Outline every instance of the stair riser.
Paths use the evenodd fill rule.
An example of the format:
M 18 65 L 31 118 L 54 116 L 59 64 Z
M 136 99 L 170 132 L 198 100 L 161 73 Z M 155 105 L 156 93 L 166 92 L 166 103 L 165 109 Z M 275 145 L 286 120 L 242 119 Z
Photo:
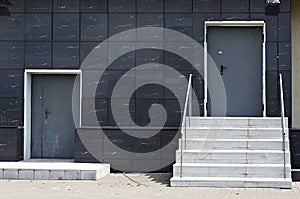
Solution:
M 291 188 L 292 186 L 292 182 L 288 182 L 284 181 L 280 182 L 271 182 L 273 181 L 268 182 L 254 181 L 255 182 L 237 181 L 227 181 L 225 182 L 204 180 L 200 181 L 194 180 L 196 181 L 182 180 L 172 180 L 171 178 L 171 186 L 184 187 L 222 187 L 241 188 Z
M 262 164 L 260 163 L 269 164 L 276 164 L 283 163 L 283 154 L 275 153 L 277 154 L 265 153 L 261 153 L 263 154 L 257 153 L 246 154 L 244 153 L 212 153 L 183 153 L 183 162 L 190 163 L 231 163 L 242 164 L 246 163 L 253 164 Z M 177 151 L 176 156 L 176 161 L 179 162 L 180 160 L 181 153 Z M 286 153 L 286 162 L 290 164 L 290 155 Z
M 235 159 L 237 160 L 231 159 L 217 159 L 219 160 L 213 159 L 209 160 L 205 159 L 189 159 L 183 158 L 183 162 L 188 163 L 201 163 L 222 164 L 265 164 L 263 163 L 272 164 L 277 164 L 283 162 L 283 160 L 270 160 L 267 162 L 263 160 L 247 160 L 245 159 L 241 160 Z M 179 156 L 176 160 L 179 164 L 180 160 L 180 157 Z M 288 160 L 287 163 L 289 163 Z
M 219 150 L 281 150 L 282 148 L 282 142 L 280 141 L 217 141 L 219 140 L 212 141 L 208 141 L 202 140 L 204 141 L 191 140 L 187 140 L 185 145 L 185 141 L 183 141 L 183 146 L 185 149 L 200 150 L 208 150 L 212 149 Z M 286 150 L 289 150 L 289 142 L 286 142 Z M 181 147 L 181 140 L 179 140 L 179 150 Z
M 267 127 L 280 128 L 281 126 L 281 120 L 279 119 L 271 119 L 273 118 L 265 119 L 217 119 L 213 119 L 193 118 L 187 118 L 186 122 L 188 123 L 186 124 L 191 126 L 198 127 L 246 127 Z M 286 125 L 287 123 L 288 119 L 287 121 L 286 119 Z
M 186 127 L 182 129 L 183 138 L 188 140 L 179 140 L 179 149 L 184 148 L 183 155 L 180 150 L 176 150 L 176 163 L 173 167 L 173 177 L 171 180 L 171 186 L 202 186 L 225 187 L 263 187 L 286 188 L 291 188 L 291 173 L 288 129 L 285 129 L 286 135 L 286 150 L 287 178 L 284 180 L 284 174 L 282 144 L 282 139 L 281 118 L 242 118 L 238 117 L 222 118 L 216 118 L 192 117 L 186 119 Z M 180 163 L 182 159 L 183 165 L 182 169 Z M 287 117 L 284 123 L 288 123 Z M 182 178 L 179 178 L 182 170 Z
M 247 129 L 243 130 L 237 129 L 225 129 L 221 130 L 211 129 L 187 129 L 186 132 L 186 138 L 189 139 L 241 139 L 282 139 L 282 131 L 280 130 L 259 130 Z M 288 139 L 288 133 L 285 138 Z M 183 136 L 184 134 L 184 129 L 182 132 Z
M 183 176 L 188 177 L 237 177 L 258 178 L 283 178 L 283 166 L 282 168 L 258 167 L 215 167 L 211 166 L 206 168 L 192 167 L 183 166 L 182 171 Z M 180 166 L 174 166 L 174 171 L 173 173 L 174 177 L 180 177 Z M 291 172 L 290 168 L 287 168 L 287 177 L 290 178 L 290 174 Z

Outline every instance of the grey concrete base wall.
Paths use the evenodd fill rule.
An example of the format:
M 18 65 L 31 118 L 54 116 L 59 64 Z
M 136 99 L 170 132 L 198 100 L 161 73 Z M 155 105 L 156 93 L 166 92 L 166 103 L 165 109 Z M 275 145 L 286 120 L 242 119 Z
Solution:
M 0 127 L 0 161 L 15 161 L 22 160 L 23 158 L 23 129 L 19 129 L 16 127 Z
M 82 128 L 76 129 L 75 140 L 75 151 L 74 158 L 75 162 L 110 163 L 112 171 L 141 172 L 150 172 L 154 171 L 159 172 L 171 172 L 173 163 L 175 162 L 175 152 L 178 148 L 178 139 L 180 135 L 177 133 L 179 128 L 173 128 L 163 129 L 161 134 L 158 138 L 153 140 L 153 151 L 146 153 L 142 153 L 142 147 L 129 144 L 130 141 L 126 140 L 122 140 L 120 130 L 107 127 L 104 134 L 100 128 Z M 159 146 L 164 140 L 168 139 L 168 135 L 172 134 L 176 134 L 172 142 L 170 142 L 168 146 L 158 150 L 154 150 L 155 147 Z M 120 135 L 120 138 L 111 140 L 107 138 L 106 133 L 111 134 L 116 134 Z M 145 130 L 136 129 L 135 132 L 139 134 L 146 134 Z M 125 147 L 129 146 L 130 148 L 118 149 L 120 144 Z M 134 148 L 135 152 L 131 152 Z M 150 131 L 154 129 L 147 129 Z

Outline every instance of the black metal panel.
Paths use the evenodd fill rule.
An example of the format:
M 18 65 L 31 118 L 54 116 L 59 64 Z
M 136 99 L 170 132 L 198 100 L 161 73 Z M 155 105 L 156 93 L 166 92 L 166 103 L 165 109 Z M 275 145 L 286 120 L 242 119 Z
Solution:
M 82 14 L 81 17 L 81 41 L 102 41 L 106 39 L 107 38 L 108 30 L 107 18 L 108 18 L 107 14 Z
M 163 15 L 164 14 L 137 14 L 137 27 L 163 27 L 164 20 Z
M 26 20 L 25 27 L 25 38 L 26 40 L 43 41 L 47 41 L 51 40 L 52 34 L 52 18 L 51 14 L 26 14 L 25 19 Z
M 170 127 L 179 127 L 181 122 L 181 114 L 180 107 L 178 106 L 174 106 L 175 103 L 176 105 L 176 100 L 181 101 L 180 104 L 183 104 L 184 100 L 180 99 L 170 99 L 168 100 L 164 100 L 164 103 L 166 110 L 170 110 L 173 112 L 168 113 L 167 117 L 169 118 L 169 121 L 166 122 L 165 126 Z
M 197 41 L 203 42 L 204 40 L 204 22 L 206 21 L 210 21 L 221 20 L 221 15 L 219 14 L 210 14 L 206 13 L 208 14 L 193 14 L 193 39 L 195 39 Z
M 82 142 L 80 138 L 80 137 L 82 134 L 87 132 L 80 130 L 82 129 L 76 129 L 75 134 L 75 142 L 74 161 L 77 162 L 84 162 L 95 163 L 99 163 L 99 159 L 98 161 L 89 151 Z
M 82 100 L 82 109 L 86 111 L 82 112 L 82 126 L 99 126 L 99 125 L 103 126 L 107 126 L 107 109 L 108 111 L 107 105 L 108 107 L 107 99 L 98 99 L 100 98 L 94 99 L 95 98 L 91 99 L 86 98 Z M 93 116 L 95 113 L 101 118 L 96 121 L 92 120 Z M 95 101 L 97 101 L 97 106 L 95 106 Z
M 121 99 L 108 99 L 108 107 L 111 107 L 113 102 L 114 106 L 114 110 L 122 109 L 124 110 L 128 110 L 130 115 L 131 115 L 131 118 L 129 118 L 125 115 L 121 115 L 120 118 L 121 121 L 115 121 L 115 116 L 114 116 L 111 108 L 108 109 L 107 115 L 108 119 L 107 124 L 109 126 L 118 126 L 122 127 L 126 126 L 130 126 L 130 121 L 135 119 L 136 105 L 135 107 L 136 102 L 135 101 L 137 100 L 130 100 L 130 102 L 127 101 L 129 100 Z M 144 121 L 143 119 L 142 121 Z
M 18 161 L 23 159 L 23 129 L 18 129 L 17 127 L 11 128 L 4 127 L 0 127 L 0 161 Z
M 24 22 L 25 22 L 24 18 L 24 14 L 13 14 L 10 16 L 0 16 L 0 27 L 3 27 L 1 28 L 0 29 L 0 40 L 24 40 Z
M 250 0 L 250 12 L 253 13 L 264 13 L 265 11 L 265 5 L 266 5 L 264 0 Z
M 100 12 L 102 13 L 107 12 L 107 0 L 84 0 L 82 1 L 82 0 L 80 1 L 81 5 L 80 6 L 81 12 L 85 12 L 100 13 Z
M 281 1 L 280 7 L 280 11 L 283 12 L 291 12 L 291 0 L 283 0 L 285 1 Z
M 267 100 L 267 116 L 272 117 L 280 117 L 281 114 L 280 109 L 280 105 L 278 100 Z
M 137 12 L 147 13 L 151 13 L 155 12 L 153 13 L 163 12 L 163 0 L 140 0 L 138 1 L 137 2 Z
M 267 71 L 271 70 L 275 70 L 275 71 L 277 70 L 278 58 L 278 53 L 277 42 L 267 42 L 266 45 L 266 69 Z
M 129 30 L 136 27 L 136 15 L 134 14 L 110 14 L 109 17 L 109 36 L 112 36 L 116 34 L 124 31 Z M 135 35 L 128 35 L 121 38 L 116 38 L 120 41 L 126 41 L 131 40 L 131 41 L 135 39 Z
M 289 132 L 290 147 L 291 155 L 291 163 L 292 169 L 300 169 L 300 129 L 290 129 Z M 300 181 L 300 172 L 298 171 L 296 172 L 292 172 L 292 177 L 293 181 Z
M 136 6 L 136 1 L 134 0 L 109 0 L 108 3 L 108 11 L 112 13 L 131 13 L 135 12 Z
M 217 13 L 221 12 L 221 0 L 194 0 L 193 3 L 193 10 L 194 12 L 209 13 Z
M 278 40 L 281 41 L 291 41 L 291 13 L 279 13 L 278 18 Z
M 164 53 L 162 50 L 152 49 L 142 49 L 144 50 L 140 50 L 136 51 L 136 56 L 135 54 L 136 60 L 136 64 L 137 68 L 139 65 L 150 63 L 154 63 L 151 65 L 151 69 L 154 69 L 155 65 L 158 71 L 159 68 L 158 67 L 159 64 L 164 64 Z
M 193 29 L 192 30 L 193 19 L 192 14 L 165 14 L 165 28 L 171 29 L 182 33 L 192 37 Z M 172 40 L 172 38 L 166 38 L 166 40 Z
M 0 77 L 0 97 L 23 97 L 23 70 L 1 70 Z
M 237 21 L 241 20 L 239 21 L 249 20 L 249 14 L 245 13 L 231 14 L 233 13 L 227 14 L 229 13 L 223 13 L 221 16 L 222 20 L 229 20 L 227 21 L 233 20 Z
M 79 0 L 53 0 L 53 11 L 56 12 L 79 12 Z
M 15 42 L 5 41 L 1 41 L 0 44 L 0 69 L 23 69 L 24 67 L 24 42 Z
M 249 10 L 249 1 L 233 0 L 222 0 L 221 5 L 222 5 L 222 9 L 221 12 L 227 12 L 232 13 L 237 12 L 241 13 L 244 12 L 248 12 Z
M 111 73 L 113 77 L 115 72 L 116 74 L 118 72 L 122 73 L 122 70 L 127 70 L 135 67 L 135 51 L 132 51 L 121 56 L 116 60 L 111 63 L 109 67 L 109 70 L 114 70 L 116 71 L 113 73 Z M 115 44 L 113 44 L 113 42 L 109 43 L 108 44 L 108 61 L 112 61 L 112 56 L 113 58 L 116 52 L 115 48 L 113 49 L 112 49 Z M 126 42 L 122 43 L 116 44 L 118 46 L 121 48 L 131 47 L 132 49 L 134 46 L 134 42 Z
M 292 66 L 291 55 L 291 42 L 279 42 L 278 45 L 279 64 L 279 70 L 291 70 Z
M 292 90 L 291 81 L 292 77 L 291 76 L 291 71 L 287 71 L 286 70 L 282 71 L 279 71 L 279 74 L 280 72 L 283 76 L 283 80 L 284 94 L 284 99 L 287 100 L 291 100 L 292 96 L 291 94 Z
M 78 41 L 79 39 L 79 15 L 77 14 L 54 14 L 53 17 L 53 39 L 57 41 Z
M 26 0 L 26 12 L 36 12 L 51 13 L 52 11 L 52 1 L 46 0 Z
M 164 11 L 167 13 L 185 13 L 183 12 L 191 13 L 192 11 L 192 0 L 164 0 Z
M 267 100 L 278 100 L 279 95 L 278 94 L 278 75 L 277 71 L 267 71 L 266 74 L 266 88 Z
M 257 13 L 263 13 L 267 10 L 265 8 L 266 6 L 265 1 L 263 0 L 250 0 L 250 12 Z M 291 12 L 290 5 L 291 7 L 291 3 L 290 0 L 283 0 L 285 1 L 281 1 L 279 8 L 279 11 L 282 12 Z
M 278 21 L 278 16 L 276 15 L 271 15 L 271 16 L 264 14 L 251 14 L 250 18 L 252 19 L 250 20 L 260 20 L 265 21 L 266 25 L 266 37 L 267 41 L 277 41 L 278 29 L 278 24 L 277 19 Z
M 102 57 L 107 57 L 107 44 L 103 44 L 103 42 L 99 47 L 100 42 L 80 42 L 80 61 L 81 65 L 83 63 L 85 59 L 92 50 L 97 47 L 98 50 L 101 49 L 102 55 L 101 57 L 96 56 L 90 57 L 90 61 L 91 60 L 93 61 L 86 62 L 85 65 L 81 66 L 83 68 L 81 69 L 90 70 L 100 70 L 106 67 L 107 61 L 102 59 L 100 63 L 99 61 L 101 58 Z
M 50 42 L 26 42 L 25 45 L 25 68 L 52 68 L 52 43 Z
M 15 13 L 23 13 L 25 9 L 25 1 L 23 0 L 14 0 L 9 2 L 13 5 L 9 7 L 9 11 Z
M 76 69 L 79 68 L 79 42 L 54 42 L 53 45 L 53 68 L 72 68 Z
M 23 99 L 21 98 L 15 98 L 5 97 L 1 97 L 0 100 L 0 125 L 3 126 L 22 126 L 23 124 L 23 111 L 24 113 L 23 106 Z

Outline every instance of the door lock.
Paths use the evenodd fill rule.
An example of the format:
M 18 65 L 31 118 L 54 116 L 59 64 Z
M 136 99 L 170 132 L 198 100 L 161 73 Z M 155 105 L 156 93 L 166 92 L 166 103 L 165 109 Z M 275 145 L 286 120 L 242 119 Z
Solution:
M 227 69 L 227 67 L 224 67 L 222 64 L 221 67 L 220 74 L 223 75 L 224 71 L 224 69 Z
M 45 119 L 48 119 L 48 117 L 51 112 L 46 109 L 45 110 Z

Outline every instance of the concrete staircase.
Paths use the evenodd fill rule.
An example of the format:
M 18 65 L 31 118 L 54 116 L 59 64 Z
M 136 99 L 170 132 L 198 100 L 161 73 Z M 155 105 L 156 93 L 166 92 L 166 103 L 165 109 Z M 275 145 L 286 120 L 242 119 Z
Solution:
M 179 150 L 176 151 L 176 162 L 173 166 L 173 176 L 171 179 L 171 186 L 197 186 L 220 187 L 262 187 L 285 188 L 292 188 L 291 172 L 290 155 L 288 135 L 288 129 L 286 129 L 286 178 L 284 178 L 284 167 L 283 160 L 282 139 L 281 118 L 236 118 L 219 118 L 189 117 L 187 121 L 186 140 L 179 140 Z M 181 169 L 181 144 L 183 144 L 182 171 L 182 177 L 180 177 Z

